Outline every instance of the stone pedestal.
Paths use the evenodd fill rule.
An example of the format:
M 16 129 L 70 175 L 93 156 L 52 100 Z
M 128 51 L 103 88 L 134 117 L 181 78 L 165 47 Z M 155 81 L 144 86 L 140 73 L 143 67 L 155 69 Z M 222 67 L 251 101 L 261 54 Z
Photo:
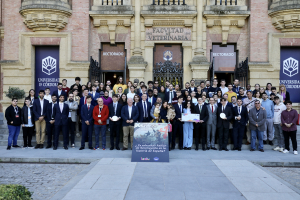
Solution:
M 196 80 L 206 80 L 207 78 L 207 73 L 209 69 L 210 63 L 208 62 L 206 57 L 202 55 L 195 55 L 193 59 L 189 64 L 191 68 L 192 74 L 192 79 Z
M 135 79 L 139 79 L 139 81 L 144 81 L 145 79 L 145 70 L 147 65 L 148 65 L 146 61 L 145 63 L 143 56 L 132 56 L 130 59 L 129 63 L 128 61 L 129 76 L 131 81 L 133 81 Z

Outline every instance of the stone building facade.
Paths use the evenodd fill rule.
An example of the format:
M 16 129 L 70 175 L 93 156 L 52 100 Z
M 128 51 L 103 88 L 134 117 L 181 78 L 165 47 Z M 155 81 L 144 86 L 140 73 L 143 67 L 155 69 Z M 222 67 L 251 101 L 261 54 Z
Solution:
M 70 86 L 74 81 L 74 77 L 79 76 L 84 84 L 91 79 L 93 75 L 90 71 L 91 58 L 99 62 L 100 72 L 96 78 L 102 81 L 113 78 L 121 74 L 129 80 L 149 81 L 155 79 L 154 70 L 160 67 L 170 67 L 163 62 L 170 61 L 171 67 L 180 69 L 181 77 L 172 77 L 172 73 L 160 78 L 161 83 L 171 77 L 171 81 L 182 84 L 193 79 L 197 81 L 204 80 L 214 77 L 220 79 L 224 78 L 228 82 L 233 81 L 239 66 L 246 66 L 247 72 L 242 78 L 253 86 L 256 82 L 264 86 L 269 82 L 278 87 L 279 83 L 281 64 L 280 56 L 282 47 L 300 47 L 300 28 L 298 24 L 300 11 L 300 1 L 290 0 L 123 0 L 1 0 L 1 25 L 0 29 L 1 43 L 1 85 L 0 89 L 1 109 L 5 109 L 11 102 L 3 93 L 11 86 L 19 87 L 27 92 L 36 86 L 36 66 L 36 47 L 58 46 L 59 55 L 59 80 L 67 79 Z

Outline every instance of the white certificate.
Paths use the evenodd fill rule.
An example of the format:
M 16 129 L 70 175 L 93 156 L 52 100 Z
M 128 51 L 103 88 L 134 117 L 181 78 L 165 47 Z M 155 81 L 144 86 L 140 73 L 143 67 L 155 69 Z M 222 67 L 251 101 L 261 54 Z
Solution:
M 113 116 L 112 119 L 112 121 L 117 121 L 119 118 L 117 116 Z
M 198 114 L 194 114 L 182 113 L 182 121 L 187 122 L 200 122 L 200 115 Z

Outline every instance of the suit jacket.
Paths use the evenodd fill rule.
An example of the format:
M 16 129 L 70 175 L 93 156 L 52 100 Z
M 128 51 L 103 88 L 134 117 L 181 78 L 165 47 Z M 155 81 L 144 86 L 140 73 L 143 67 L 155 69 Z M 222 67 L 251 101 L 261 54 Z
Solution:
M 93 125 L 93 112 L 94 106 L 92 105 L 90 105 L 89 111 L 87 105 L 88 104 L 86 104 L 82 106 L 81 109 L 81 117 L 82 123 L 85 123 L 85 121 L 89 121 L 90 125 Z
M 267 114 L 266 110 L 264 110 L 260 109 L 259 115 L 257 116 L 256 108 L 255 107 L 251 109 L 250 108 L 249 115 L 249 126 L 250 130 L 256 130 L 256 128 L 260 131 L 265 131 L 265 122 L 267 118 Z M 258 127 L 257 127 L 256 126 L 257 123 L 258 125 Z
M 58 90 L 55 91 L 51 94 L 54 95 L 57 97 L 57 101 L 59 102 L 59 99 Z M 66 92 L 62 90 L 61 95 L 64 95 L 65 100 L 64 98 L 65 102 L 67 99 L 67 93 Z
M 217 106 L 214 105 L 214 108 L 212 113 L 211 105 L 209 105 L 211 104 L 207 105 L 208 117 L 207 124 L 211 124 L 216 125 L 217 123 Z
M 201 120 L 205 121 L 201 124 L 206 124 L 206 123 L 208 119 L 208 110 L 206 105 L 204 104 L 202 107 L 201 114 L 200 112 L 199 105 L 195 106 L 194 109 L 194 113 L 196 114 L 200 114 L 200 120 Z
M 110 103 L 108 107 L 109 109 L 109 118 L 110 118 L 114 116 L 115 116 L 114 113 L 114 105 L 112 102 L 111 105 Z M 116 115 L 117 117 L 121 118 L 121 111 L 123 106 L 121 106 L 123 105 L 119 103 L 117 104 Z M 121 120 L 120 120 L 116 122 L 121 122 Z
M 28 124 L 28 108 L 27 106 L 23 106 L 22 111 L 20 116 L 21 118 L 22 124 Z M 33 107 L 30 107 L 31 119 L 30 119 L 32 123 L 33 125 L 34 123 L 34 118 Z
M 188 89 L 190 94 L 193 92 L 190 86 L 189 89 Z M 194 92 L 197 93 L 197 87 L 194 86 Z
M 173 104 L 173 106 L 175 110 L 175 118 L 173 119 L 178 120 L 178 118 L 182 118 L 182 116 L 184 105 L 182 104 L 181 103 L 182 107 L 181 109 L 183 110 L 181 111 L 179 106 L 178 103 L 177 104 Z
M 232 103 L 227 102 L 229 103 L 226 104 L 226 108 L 227 106 L 232 108 L 233 108 L 233 107 Z M 222 107 L 222 105 L 220 101 L 218 104 L 218 107 Z
M 81 109 L 84 104 L 85 106 L 84 102 L 84 98 L 86 97 L 81 97 L 80 100 L 79 106 L 79 110 L 80 112 L 79 113 L 81 114 Z M 92 103 L 91 103 L 92 105 L 94 104 Z
M 49 103 L 49 101 L 45 99 L 44 98 L 43 108 L 43 112 L 41 116 L 41 108 L 40 99 L 38 99 L 34 101 L 33 105 L 34 119 L 35 121 L 39 120 L 39 117 L 44 116 L 45 118 L 46 114 L 47 107 Z
M 46 114 L 46 122 L 49 123 L 50 123 L 51 120 L 55 118 L 54 117 L 52 109 L 53 102 L 51 103 L 49 103 L 47 107 Z M 58 103 L 54 104 L 55 105 Z M 53 109 L 54 111 L 54 106 Z
M 54 120 L 55 118 L 55 123 L 53 123 L 57 126 L 58 125 L 62 125 L 67 126 L 68 124 L 69 107 L 68 104 L 64 103 L 63 106 L 64 104 L 63 109 L 62 113 L 60 109 L 59 103 L 58 103 L 54 105 L 53 112 Z
M 208 98 L 208 92 L 209 94 L 210 87 L 208 88 L 206 87 L 202 89 L 201 93 L 206 92 Z
M 125 121 L 129 120 L 129 118 L 128 105 L 126 105 L 122 107 L 121 113 L 122 121 L 123 121 L 122 126 L 134 126 L 134 123 L 137 122 L 139 117 L 139 110 L 137 106 L 132 106 L 132 109 L 131 118 L 133 121 L 133 123 L 131 124 L 130 124 Z
M 140 101 L 142 101 L 142 97 L 143 93 L 139 93 L 140 99 Z M 147 94 L 147 99 L 148 97 L 148 93 L 144 93 Z
M 157 99 L 153 96 L 152 95 L 152 99 L 151 103 L 149 101 L 149 97 L 148 95 L 147 101 L 151 104 L 151 108 L 154 104 L 155 104 Z
M 72 122 L 76 122 L 77 121 L 77 117 L 78 103 L 75 101 L 73 101 L 70 105 L 70 102 L 68 101 L 65 102 L 69 105 L 69 112 L 71 112 L 71 118 Z
M 239 90 L 241 87 L 242 86 L 237 86 L 237 88 L 234 84 L 232 91 L 236 93 L 237 94 L 239 94 Z
M 169 90 L 169 92 L 165 92 L 165 99 L 163 100 L 167 100 L 165 101 L 169 102 L 170 92 Z M 173 89 L 172 93 L 173 91 L 173 98 L 177 97 L 176 93 Z
M 217 114 L 218 120 L 217 127 L 220 128 L 228 128 L 229 130 L 229 125 L 231 120 L 233 116 L 232 112 L 232 108 L 227 105 L 225 108 L 224 112 L 226 116 L 227 119 L 225 120 L 220 117 L 220 115 L 222 112 L 222 106 L 218 107 L 217 112 L 218 110 Z
M 144 116 L 143 101 L 140 101 L 137 105 L 137 106 L 139 113 L 139 117 L 138 121 L 141 122 L 143 121 Z M 146 101 L 147 105 L 147 114 L 148 118 L 152 117 L 150 116 L 150 112 L 151 108 L 152 108 L 150 103 Z
M 238 108 L 237 106 L 232 108 L 233 114 L 233 121 L 234 119 L 233 127 L 237 127 L 239 123 L 240 124 L 244 126 L 246 126 L 247 123 L 249 119 L 248 114 L 247 108 L 242 106 L 241 113 L 240 112 L 241 119 L 239 121 L 234 118 L 236 117 L 240 114 L 238 112 Z
M 92 105 L 94 106 L 98 105 L 97 100 L 99 97 L 100 99 L 100 93 L 96 92 L 94 97 L 93 94 L 94 93 L 89 93 L 89 94 L 92 98 Z

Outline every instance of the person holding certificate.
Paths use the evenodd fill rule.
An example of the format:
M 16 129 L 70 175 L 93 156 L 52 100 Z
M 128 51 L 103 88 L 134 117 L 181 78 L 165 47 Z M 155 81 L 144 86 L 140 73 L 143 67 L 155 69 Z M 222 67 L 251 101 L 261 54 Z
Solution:
M 227 148 L 228 139 L 229 131 L 229 123 L 233 116 L 232 112 L 232 108 L 230 106 L 226 105 L 227 103 L 226 99 L 225 98 L 221 98 L 221 106 L 218 107 L 217 112 L 218 121 L 217 125 L 219 132 L 219 151 L 226 150 L 224 151 L 229 151 Z
M 191 148 L 193 141 L 193 131 L 194 127 L 193 126 L 193 122 L 184 122 L 183 127 L 183 144 L 184 150 L 191 150 Z M 184 106 L 183 113 L 191 114 L 193 113 L 194 103 L 193 105 L 192 100 L 188 100 Z

